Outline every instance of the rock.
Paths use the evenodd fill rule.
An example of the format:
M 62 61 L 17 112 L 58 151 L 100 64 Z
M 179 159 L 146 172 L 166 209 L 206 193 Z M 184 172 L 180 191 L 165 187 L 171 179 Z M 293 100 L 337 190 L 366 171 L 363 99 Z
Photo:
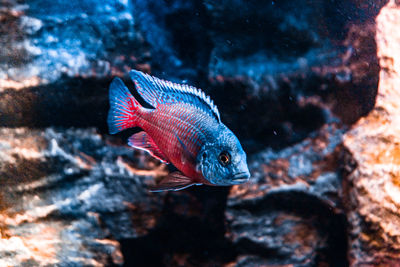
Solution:
M 326 109 L 330 111 L 346 124 L 351 124 L 369 112 L 373 107 L 377 90 L 379 75 L 379 66 L 376 53 L 374 18 L 384 3 L 370 2 L 362 4 L 355 1 L 338 1 L 332 2 L 308 1 L 272 1 L 268 3 L 253 1 L 224 1 L 218 4 L 213 1 L 207 1 L 206 6 L 211 18 L 210 32 L 213 44 L 209 65 L 209 76 L 211 76 L 210 93 L 222 112 L 222 117 L 229 127 L 247 144 L 246 148 L 251 151 L 267 146 L 279 149 L 298 143 L 327 122 Z M 231 92 L 227 95 L 217 93 L 222 90 Z M 260 120 L 248 120 L 256 116 Z
M 23 88 L 56 81 L 63 76 L 72 77 L 102 77 L 114 75 L 120 75 L 126 72 L 137 64 L 145 62 L 145 58 L 141 58 L 145 51 L 144 46 L 138 46 L 140 39 L 134 29 L 134 20 L 127 1 L 106 1 L 99 4 L 95 1 L 65 1 L 61 0 L 56 2 L 36 1 L 31 1 L 27 4 L 21 4 L 17 1 L 11 0 L 4 0 L 4 6 L 1 12 L 2 25 L 0 43 L 6 43 L 0 54 L 0 83 L 1 87 Z M 138 47 L 136 50 L 131 47 Z
M 209 25 L 209 18 L 206 9 L 201 1 L 194 1 L 176 0 L 166 1 L 150 0 L 148 1 L 132 0 L 132 9 L 137 25 L 151 52 L 151 64 L 155 74 L 159 77 L 180 82 L 184 81 L 199 82 L 203 83 L 207 76 L 207 67 L 212 46 L 208 31 Z
M 399 212 L 400 208 L 399 195 L 400 195 L 398 162 L 399 158 L 400 114 L 400 96 L 398 88 L 400 81 L 400 38 L 398 27 L 400 20 L 400 6 L 391 1 L 381 10 L 376 21 L 376 39 L 378 50 L 378 56 L 381 68 L 378 92 L 375 106 L 369 115 L 355 124 L 350 132 L 345 135 L 344 144 L 356 164 L 356 168 L 348 176 L 346 180 L 346 199 L 349 222 L 351 226 L 350 245 L 350 263 L 354 266 L 398 265 L 400 260 L 399 245 L 400 229 Z
M 109 144 L 92 129 L 63 130 L 48 128 L 43 131 L 21 128 L 2 128 L 0 134 L 1 160 L 0 164 L 1 202 L 0 222 L 1 228 L 0 253 L 0 265 L 18 266 L 23 265 L 72 265 L 89 266 L 122 265 L 124 260 L 118 239 L 139 237 L 145 234 L 155 226 L 155 222 L 161 211 L 161 194 L 156 195 L 149 193 L 144 184 L 145 177 L 153 177 L 163 173 L 161 169 L 155 168 L 139 154 L 134 157 L 131 149 Z
M 348 264 L 346 255 L 347 241 L 346 218 L 342 208 L 342 191 L 340 169 L 341 139 L 343 131 L 334 123 L 324 126 L 314 137 L 307 138 L 302 142 L 294 146 L 278 151 L 267 150 L 258 153 L 249 158 L 252 179 L 248 184 L 233 186 L 228 198 L 227 217 L 229 226 L 227 236 L 237 248 L 240 256 L 234 266 L 270 265 L 275 264 L 281 265 L 290 264 L 297 266 L 344 266 Z

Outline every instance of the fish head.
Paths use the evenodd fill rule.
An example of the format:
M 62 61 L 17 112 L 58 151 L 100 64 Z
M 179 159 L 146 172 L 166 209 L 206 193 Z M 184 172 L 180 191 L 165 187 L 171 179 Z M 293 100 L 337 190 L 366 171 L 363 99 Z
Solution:
M 201 172 L 206 180 L 212 185 L 232 185 L 244 183 L 249 180 L 250 174 L 246 159 L 246 154 L 236 136 L 223 124 L 219 132 L 204 145 L 197 157 L 197 167 Z

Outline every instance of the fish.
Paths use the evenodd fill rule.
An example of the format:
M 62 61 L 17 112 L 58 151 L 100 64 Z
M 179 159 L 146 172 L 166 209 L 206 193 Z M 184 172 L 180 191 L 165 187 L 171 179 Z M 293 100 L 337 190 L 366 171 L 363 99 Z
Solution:
M 134 148 L 146 151 L 155 158 L 165 163 L 173 165 L 177 170 L 170 173 L 157 184 L 150 189 L 154 192 L 165 191 L 177 191 L 195 185 L 229 186 L 243 183 L 249 180 L 250 174 L 245 153 L 237 137 L 221 120 L 217 107 L 211 99 L 201 90 L 186 84 L 180 84 L 160 79 L 136 70 L 131 70 L 129 75 L 135 85 L 135 89 L 142 100 L 142 104 L 138 101 L 120 78 L 115 77 L 109 86 L 109 98 L 110 108 L 107 121 L 110 134 L 114 134 L 130 128 L 139 127 L 142 131 L 134 134 L 128 138 L 128 145 Z

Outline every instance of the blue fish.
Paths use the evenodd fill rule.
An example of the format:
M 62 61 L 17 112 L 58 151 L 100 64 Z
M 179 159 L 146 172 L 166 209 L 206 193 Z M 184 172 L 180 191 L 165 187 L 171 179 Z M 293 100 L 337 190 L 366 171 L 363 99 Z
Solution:
M 113 134 L 132 127 L 140 127 L 142 131 L 131 136 L 128 141 L 129 145 L 135 148 L 147 151 L 154 157 L 166 163 L 172 163 L 179 171 L 172 172 L 160 181 L 153 191 L 178 190 L 194 185 L 202 184 L 224 186 L 239 184 L 249 181 L 250 175 L 246 160 L 246 154 L 236 136 L 221 121 L 219 112 L 213 101 L 200 90 L 194 87 L 184 84 L 179 84 L 159 79 L 132 69 L 130 76 L 138 93 L 152 108 L 145 108 L 138 102 L 119 78 L 114 78 L 110 86 L 109 94 L 110 106 L 108 117 L 109 132 Z

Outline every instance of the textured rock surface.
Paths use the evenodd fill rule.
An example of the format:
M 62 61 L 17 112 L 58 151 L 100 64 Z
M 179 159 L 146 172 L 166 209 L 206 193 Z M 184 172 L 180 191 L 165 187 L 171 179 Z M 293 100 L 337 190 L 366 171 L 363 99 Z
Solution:
M 146 176 L 162 175 L 165 170 L 153 167 L 153 163 L 139 155 L 133 157 L 130 148 L 110 145 L 92 129 L 82 130 L 58 130 L 48 129 L 41 131 L 24 128 L 11 129 L 3 128 L 0 135 L 1 157 L 0 169 L 1 197 L 1 216 L 0 265 L 5 266 L 60 264 L 64 266 L 73 265 L 100 265 L 123 264 L 123 257 L 117 239 L 140 237 L 154 227 L 155 222 L 161 211 L 162 204 L 160 196 L 150 195 L 144 184 Z
M 350 244 L 352 248 L 350 255 L 352 266 L 363 266 L 392 265 L 397 266 L 400 261 L 400 186 L 399 182 L 400 136 L 400 35 L 399 27 L 400 21 L 400 7 L 392 2 L 382 9 L 377 19 L 377 33 L 376 37 L 379 61 L 381 66 L 380 79 L 377 98 L 375 107 L 368 116 L 360 120 L 344 138 L 344 143 L 354 159 L 357 167 L 347 178 L 347 190 L 348 216 L 351 227 Z
M 212 21 L 211 33 L 214 46 L 210 56 L 209 73 L 213 77 L 211 94 L 217 100 L 226 121 L 244 140 L 250 139 L 249 148 L 271 147 L 280 148 L 300 141 L 323 125 L 326 121 L 323 103 L 328 104 L 333 112 L 345 123 L 351 124 L 364 115 L 373 107 L 378 82 L 379 66 L 376 55 L 374 19 L 383 3 L 371 2 L 361 4 L 353 1 L 296 1 L 272 1 L 267 4 L 257 1 L 223 1 L 222 5 L 213 1 L 207 1 L 207 5 Z M 217 93 L 222 90 L 229 90 L 233 94 L 226 96 Z M 258 120 L 249 120 L 247 116 L 260 118 Z M 236 116 L 229 116 L 233 111 Z M 243 12 L 233 12 L 239 9 Z
M 356 266 L 398 263 L 398 187 L 397 148 L 399 135 L 398 108 L 399 61 L 398 8 L 392 3 L 381 10 L 387 1 L 273 1 L 263 4 L 259 1 L 188 1 L 178 0 L 78 1 L 74 0 L 38 1 L 0 0 L 0 183 L 0 265 L 113 266 Z M 124 144 L 132 130 L 110 138 L 106 128 L 107 88 L 113 76 L 124 76 L 132 68 L 137 68 L 171 80 L 189 82 L 205 89 L 213 97 L 221 112 L 223 121 L 238 135 L 249 154 L 249 165 L 253 178 L 248 184 L 227 188 L 197 187 L 178 192 L 154 194 L 148 192 L 147 185 L 170 170 L 144 153 L 132 150 Z M 374 107 L 379 81 L 379 91 L 376 108 L 347 132 L 348 128 Z
M 228 198 L 227 217 L 230 227 L 227 235 L 239 249 L 242 255 L 236 266 L 261 266 L 292 264 L 296 266 L 347 266 L 346 218 L 342 210 L 341 200 L 343 193 L 341 187 L 340 164 L 339 160 L 341 151 L 340 147 L 342 131 L 334 124 L 324 126 L 313 138 L 308 138 L 295 146 L 276 152 L 269 150 L 262 152 L 250 158 L 253 180 L 249 183 L 233 187 Z
M 1 18 L 2 22 L 0 42 L 4 45 L 0 53 L 0 86 L 18 88 L 56 81 L 63 75 L 71 77 L 101 77 L 124 73 L 135 65 L 145 60 L 145 46 L 141 45 L 140 36 L 134 31 L 134 20 L 127 1 L 104 1 L 100 4 L 96 1 L 58 1 L 54 2 L 38 1 L 29 1 L 26 5 L 23 1 L 1 0 Z

